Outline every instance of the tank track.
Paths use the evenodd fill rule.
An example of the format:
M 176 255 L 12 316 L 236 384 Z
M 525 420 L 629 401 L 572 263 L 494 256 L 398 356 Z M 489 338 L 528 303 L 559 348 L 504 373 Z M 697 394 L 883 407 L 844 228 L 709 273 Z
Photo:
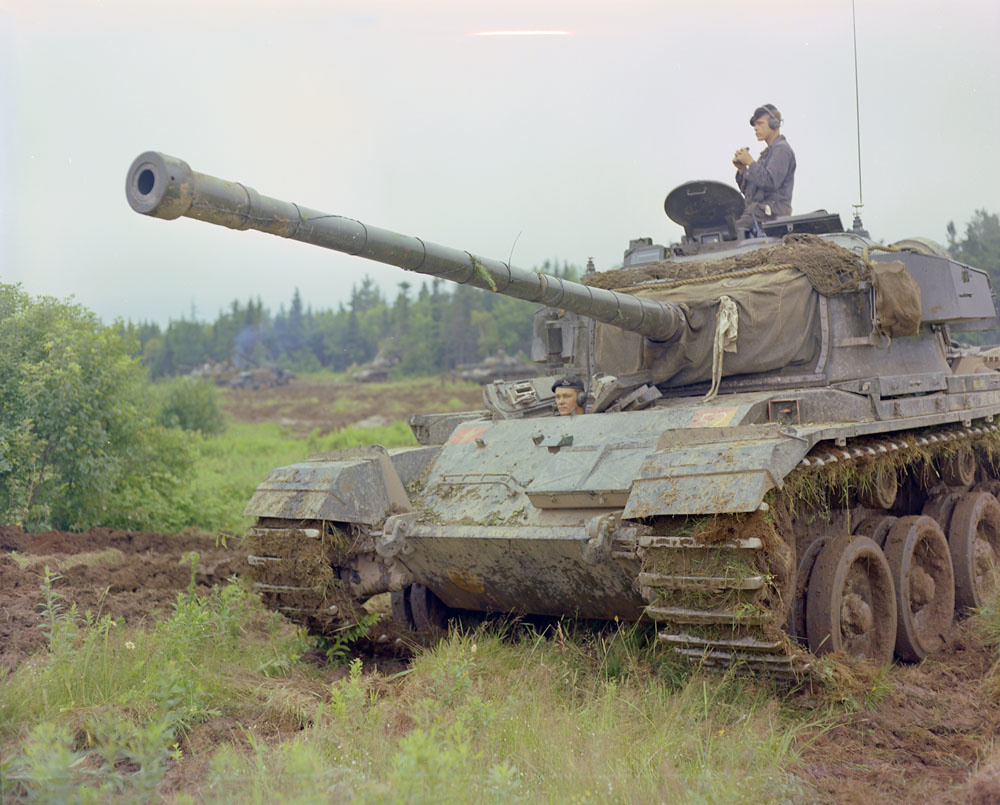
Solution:
M 246 535 L 248 574 L 254 591 L 258 593 L 266 606 L 316 634 L 331 635 L 344 628 L 355 624 L 364 612 L 350 586 L 350 562 L 361 553 L 374 546 L 363 528 L 341 524 L 292 521 L 275 518 L 261 518 L 255 526 L 249 529 Z
M 804 605 L 809 573 L 822 543 L 814 542 L 800 551 L 805 562 L 793 556 L 793 567 L 771 554 L 774 548 L 758 536 L 741 534 L 751 516 L 721 515 L 715 520 L 729 520 L 734 539 L 700 539 L 695 525 L 690 535 L 639 536 L 633 549 L 642 564 L 637 583 L 646 602 L 645 615 L 657 624 L 657 638 L 678 654 L 707 669 L 759 671 L 767 675 L 798 680 L 807 675 L 816 659 L 805 644 Z M 991 424 L 922 432 L 905 432 L 847 440 L 840 446 L 825 441 L 815 446 L 785 482 L 794 482 L 796 473 L 839 464 L 850 464 L 915 448 L 925 451 L 970 446 L 978 439 L 996 433 L 1000 428 Z M 932 513 L 947 534 L 947 520 L 959 496 L 970 488 L 940 486 Z M 987 481 L 978 485 L 995 493 L 1000 485 Z M 920 506 L 906 514 L 921 514 Z

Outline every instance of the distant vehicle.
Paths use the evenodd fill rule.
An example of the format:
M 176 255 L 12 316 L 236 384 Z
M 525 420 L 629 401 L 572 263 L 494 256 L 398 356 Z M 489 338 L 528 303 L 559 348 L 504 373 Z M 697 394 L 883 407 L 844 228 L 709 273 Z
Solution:
M 289 370 L 277 367 L 259 367 L 247 370 L 239 370 L 213 362 L 207 362 L 188 373 L 192 377 L 211 379 L 219 387 L 255 389 L 274 387 L 284 385 L 295 378 L 295 374 Z
M 231 388 L 239 388 L 256 390 L 263 388 L 269 388 L 286 385 L 291 380 L 295 378 L 294 372 L 281 368 L 271 368 L 263 367 L 238 372 L 235 376 L 225 381 L 225 385 Z
M 368 364 L 364 365 L 352 374 L 352 379 L 356 382 L 385 382 L 390 372 L 400 364 L 399 356 L 387 353 L 383 350 L 379 350 L 374 359 Z
M 537 367 L 531 364 L 525 363 L 512 356 L 507 355 L 504 351 L 497 354 L 488 356 L 479 362 L 460 365 L 456 368 L 456 378 L 468 382 L 475 382 L 483 385 L 500 380 L 505 380 L 529 378 L 537 375 Z

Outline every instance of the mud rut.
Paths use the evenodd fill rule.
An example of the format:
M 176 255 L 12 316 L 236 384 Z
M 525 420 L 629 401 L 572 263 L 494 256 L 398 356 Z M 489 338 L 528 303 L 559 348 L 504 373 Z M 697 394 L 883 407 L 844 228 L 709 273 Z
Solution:
M 14 526 L 0 526 L 0 666 L 13 670 L 34 653 L 45 649 L 46 639 L 41 629 L 40 606 L 43 602 L 41 586 L 46 566 L 59 576 L 52 588 L 63 596 L 66 607 L 75 603 L 80 613 L 89 610 L 96 615 L 109 615 L 131 626 L 154 622 L 161 615 L 169 612 L 179 593 L 187 590 L 190 579 L 190 564 L 181 560 L 184 553 L 197 550 L 196 584 L 201 593 L 225 581 L 241 569 L 244 561 L 235 551 L 217 547 L 213 539 L 104 529 L 78 533 L 52 531 L 29 534 Z

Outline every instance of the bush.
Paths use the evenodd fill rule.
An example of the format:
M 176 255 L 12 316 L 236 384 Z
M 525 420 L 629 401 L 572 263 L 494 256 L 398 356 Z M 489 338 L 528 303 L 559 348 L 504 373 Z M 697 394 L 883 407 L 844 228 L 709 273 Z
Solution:
M 147 398 L 148 380 L 129 343 L 114 329 L 102 326 L 94 314 L 79 306 L 49 298 L 32 299 L 16 285 L 0 285 L 0 521 L 17 523 L 34 530 L 47 527 L 84 529 L 97 525 L 140 525 L 144 515 L 135 508 L 148 509 L 170 500 L 193 461 L 193 443 L 188 435 L 159 425 Z
M 163 383 L 157 386 L 160 396 L 160 406 L 159 419 L 161 426 L 179 428 L 189 431 L 198 431 L 205 435 L 216 435 L 225 431 L 225 420 L 220 403 L 217 389 L 210 381 L 188 377 L 181 377 Z

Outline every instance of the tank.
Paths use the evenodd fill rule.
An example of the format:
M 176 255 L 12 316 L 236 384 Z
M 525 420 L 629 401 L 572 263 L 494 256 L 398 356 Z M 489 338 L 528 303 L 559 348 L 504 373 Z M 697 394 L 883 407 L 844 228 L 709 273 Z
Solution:
M 356 382 L 384 382 L 388 380 L 389 374 L 400 362 L 399 357 L 380 349 L 373 360 L 360 368 L 352 374 L 352 379 Z
M 546 367 L 536 377 L 484 386 L 484 411 L 410 417 L 419 447 L 389 450 L 376 446 L 319 455 L 269 473 L 245 508 L 255 522 L 248 534 L 250 573 L 266 604 L 320 634 L 331 634 L 357 621 L 370 597 L 390 592 L 394 617 L 421 631 L 443 625 L 455 614 L 493 612 L 653 622 L 664 646 L 705 665 L 797 675 L 816 667 L 816 657 L 836 651 L 881 662 L 919 659 L 940 648 L 956 615 L 980 604 L 994 584 L 1000 529 L 998 464 L 1000 381 L 996 358 L 952 340 L 957 333 L 998 327 L 989 277 L 921 239 L 880 247 L 859 226 L 845 232 L 838 215 L 822 211 L 765 222 L 753 233 L 734 225 L 743 205 L 737 190 L 717 182 L 689 182 L 668 194 L 664 210 L 686 231 L 680 243 L 662 246 L 645 237 L 631 241 L 621 266 L 576 283 L 260 195 L 248 186 L 194 172 L 179 159 L 148 151 L 133 162 L 125 182 L 128 201 L 135 211 L 169 220 L 183 216 L 235 229 L 254 229 L 538 303 L 531 357 Z M 569 371 L 585 378 L 584 415 L 556 416 L 552 377 Z
M 537 372 L 537 367 L 523 362 L 516 357 L 508 355 L 501 349 L 498 353 L 489 355 L 478 362 L 458 365 L 453 374 L 457 380 L 477 383 L 481 385 L 502 381 L 533 377 Z

